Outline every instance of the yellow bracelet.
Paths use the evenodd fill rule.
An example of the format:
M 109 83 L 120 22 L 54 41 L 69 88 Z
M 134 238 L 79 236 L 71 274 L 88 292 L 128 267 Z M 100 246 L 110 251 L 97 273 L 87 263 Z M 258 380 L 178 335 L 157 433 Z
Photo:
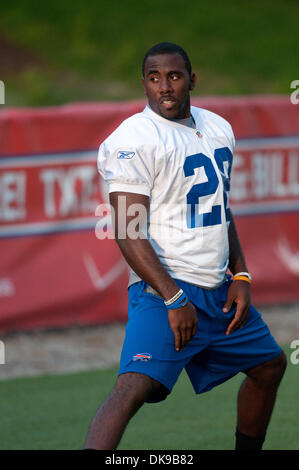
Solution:
M 241 280 L 245 281 L 249 283 L 251 283 L 251 280 L 246 276 L 240 276 L 242 275 L 234 277 L 233 278 L 234 282 L 236 280 Z

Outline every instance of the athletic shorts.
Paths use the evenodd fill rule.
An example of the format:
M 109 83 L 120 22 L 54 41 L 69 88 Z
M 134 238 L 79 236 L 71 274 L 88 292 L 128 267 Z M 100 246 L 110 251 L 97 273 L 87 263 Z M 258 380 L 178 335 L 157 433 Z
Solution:
M 135 372 L 148 375 L 166 387 L 166 394 L 170 393 L 184 367 L 196 393 L 206 392 L 229 379 L 238 373 L 275 358 L 281 353 L 281 349 L 272 336 L 260 313 L 251 305 L 248 320 L 244 326 L 227 335 L 225 333 L 236 312 L 235 303 L 228 313 L 224 313 L 222 309 L 227 297 L 227 292 L 232 280 L 228 275 L 226 280 L 220 287 L 213 289 L 206 289 L 175 279 L 178 286 L 183 289 L 197 310 L 198 320 L 197 332 L 185 348 L 179 352 L 175 350 L 174 336 L 168 320 L 168 312 L 161 297 L 146 291 L 148 284 L 142 281 L 129 286 L 128 322 L 120 362 L 119 375 L 128 372 Z

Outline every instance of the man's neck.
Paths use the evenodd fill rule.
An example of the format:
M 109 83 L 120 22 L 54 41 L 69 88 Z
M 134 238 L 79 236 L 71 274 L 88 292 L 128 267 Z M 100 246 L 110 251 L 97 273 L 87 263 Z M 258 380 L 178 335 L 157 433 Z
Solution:
M 160 116 L 170 121 L 179 123 L 179 124 L 194 128 L 196 127 L 194 118 L 193 117 L 191 113 L 190 113 L 188 117 L 182 118 L 167 118 L 163 116 Z M 155 112 L 150 106 L 149 103 L 147 104 L 150 109 Z
M 189 117 L 181 119 L 173 118 L 175 119 L 168 119 L 174 122 L 176 122 L 183 125 L 194 128 L 196 127 L 195 125 L 195 121 L 192 115 L 189 116 Z

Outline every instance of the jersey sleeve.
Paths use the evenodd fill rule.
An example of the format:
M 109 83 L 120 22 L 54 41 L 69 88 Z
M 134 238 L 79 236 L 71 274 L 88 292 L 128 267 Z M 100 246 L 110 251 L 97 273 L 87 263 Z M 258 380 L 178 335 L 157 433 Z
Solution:
M 129 145 L 115 145 L 104 142 L 101 145 L 98 152 L 98 158 L 97 163 L 99 172 L 107 184 L 109 193 L 118 191 L 142 194 L 148 196 L 150 196 L 153 185 L 154 177 L 154 159 L 150 150 L 146 149 L 146 146 L 139 145 L 135 146 Z
M 233 130 L 231 124 L 227 121 L 222 118 L 221 119 L 222 127 L 221 125 L 222 130 L 226 143 L 228 146 L 232 154 L 234 153 L 235 145 L 235 138 Z
M 232 128 L 230 125 L 230 135 L 229 137 L 230 149 L 233 155 L 235 148 L 235 136 Z

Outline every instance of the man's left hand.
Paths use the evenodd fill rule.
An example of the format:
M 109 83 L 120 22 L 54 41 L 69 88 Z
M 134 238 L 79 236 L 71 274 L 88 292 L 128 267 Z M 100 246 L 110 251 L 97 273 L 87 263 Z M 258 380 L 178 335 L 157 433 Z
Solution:
M 229 325 L 226 331 L 226 335 L 228 335 L 237 329 L 242 327 L 247 321 L 249 313 L 250 303 L 250 284 L 245 281 L 237 280 L 233 281 L 228 290 L 227 299 L 223 308 L 223 312 L 226 313 L 231 309 L 233 302 L 237 304 L 237 308 L 236 312 L 232 321 Z

